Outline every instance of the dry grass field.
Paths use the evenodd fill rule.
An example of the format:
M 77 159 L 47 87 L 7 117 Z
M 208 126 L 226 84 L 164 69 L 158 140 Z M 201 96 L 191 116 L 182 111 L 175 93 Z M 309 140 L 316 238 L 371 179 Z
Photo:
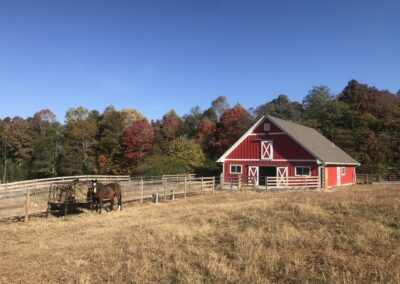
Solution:
M 355 186 L 335 192 L 295 192 L 273 193 L 237 192 L 202 196 L 155 205 L 151 204 L 128 206 L 121 212 L 104 213 L 100 215 L 90 212 L 65 218 L 36 219 L 26 223 L 0 223 L 0 283 L 52 283 L 56 282 L 79 283 L 147 283 L 151 282 L 172 283 L 266 283 L 273 282 L 346 283 L 385 282 L 400 283 L 400 186 Z

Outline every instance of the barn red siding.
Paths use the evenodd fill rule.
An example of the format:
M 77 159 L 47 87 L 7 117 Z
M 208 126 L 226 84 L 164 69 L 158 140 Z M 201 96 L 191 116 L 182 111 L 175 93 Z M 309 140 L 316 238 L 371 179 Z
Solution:
M 265 133 L 264 128 L 264 123 L 270 123 L 270 132 L 281 132 L 283 131 L 274 124 L 272 122 L 265 118 L 261 124 L 255 129 L 253 133 Z
M 337 167 L 341 168 L 342 167 L 342 165 L 330 165 L 326 166 L 326 168 L 327 173 L 328 171 L 327 183 L 327 187 L 333 187 L 338 185 L 337 168 Z M 343 165 L 343 167 L 345 167 L 345 175 L 341 175 L 341 169 L 340 170 L 340 185 L 353 184 L 354 180 L 354 166 L 349 166 Z
M 286 159 L 284 160 L 293 159 L 300 159 L 315 160 L 315 158 L 305 150 L 292 139 L 286 135 L 265 135 L 250 135 L 231 152 L 226 158 L 229 159 L 261 159 L 261 140 L 273 140 L 273 159 Z
M 344 185 L 349 184 L 353 184 L 354 179 L 354 166 L 345 166 L 345 175 L 342 175 L 341 178 L 341 184 Z

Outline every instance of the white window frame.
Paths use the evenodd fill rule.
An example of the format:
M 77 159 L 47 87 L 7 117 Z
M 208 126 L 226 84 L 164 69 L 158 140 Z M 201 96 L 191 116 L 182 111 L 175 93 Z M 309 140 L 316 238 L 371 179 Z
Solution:
M 341 167 L 341 175 L 344 176 L 346 175 L 346 172 L 345 167 Z
M 295 176 L 311 176 L 311 167 L 309 166 L 295 166 Z M 297 172 L 297 168 L 308 168 L 309 172 L 309 174 L 307 175 L 298 175 Z
M 273 140 L 264 140 L 260 142 L 260 147 L 261 153 L 260 151 L 261 156 L 260 159 L 263 160 L 273 160 L 273 155 L 274 151 L 273 144 Z M 270 147 L 270 156 L 266 158 L 267 157 L 263 157 L 263 149 L 265 142 L 268 142 Z
M 242 174 L 243 167 L 241 166 L 243 165 L 235 164 L 231 164 L 230 167 L 230 174 Z M 240 167 L 240 172 L 232 172 L 232 166 L 236 167 Z
M 270 123 L 264 123 L 263 128 L 265 132 L 271 131 L 270 130 Z

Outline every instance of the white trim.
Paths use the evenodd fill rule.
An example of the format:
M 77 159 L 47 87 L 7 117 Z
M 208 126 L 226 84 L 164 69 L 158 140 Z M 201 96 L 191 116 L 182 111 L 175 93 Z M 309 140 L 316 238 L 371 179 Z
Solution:
M 228 159 L 228 158 L 224 160 L 227 161 L 264 161 L 281 162 L 318 162 L 317 160 L 313 160 L 299 159 L 274 159 L 270 160 L 260 159 Z
M 359 166 L 362 164 L 358 163 L 357 164 L 355 163 L 343 163 L 329 162 L 325 162 L 324 164 L 325 166 L 334 165 L 350 165 Z
M 268 133 L 252 133 L 248 135 L 251 136 L 258 136 L 273 135 L 285 135 L 285 133 L 283 132 L 270 132 Z
M 218 162 L 222 163 L 224 162 L 226 157 L 242 142 L 254 131 L 265 118 L 265 117 L 266 116 L 262 117 L 246 132 L 225 152 L 217 161 Z
M 295 176 L 311 176 L 311 167 L 309 166 L 295 166 Z M 296 168 L 308 168 L 309 170 L 309 174 L 307 175 L 298 175 L 296 170 L 298 169 Z
M 232 174 L 242 174 L 243 170 L 243 166 L 238 164 L 233 164 L 229 165 L 229 173 Z M 232 166 L 236 167 L 240 167 L 240 172 L 232 172 L 232 168 L 231 168 Z

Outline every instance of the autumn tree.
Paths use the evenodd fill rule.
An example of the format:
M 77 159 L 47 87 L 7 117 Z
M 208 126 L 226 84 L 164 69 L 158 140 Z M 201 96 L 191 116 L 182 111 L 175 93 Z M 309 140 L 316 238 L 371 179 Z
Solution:
M 206 118 L 215 124 L 218 122 L 222 115 L 225 110 L 229 108 L 229 104 L 227 98 L 224 96 L 219 96 L 211 102 L 211 104 L 210 108 L 209 108 L 203 112 L 203 118 Z
M 171 110 L 165 114 L 161 120 L 152 121 L 152 125 L 155 137 L 154 138 L 154 153 L 159 154 L 167 154 L 168 152 L 169 146 L 172 141 L 181 135 L 182 129 L 182 121 L 180 117 L 176 114 L 175 110 Z
M 221 118 L 216 127 L 215 134 L 215 140 L 213 144 L 214 150 L 214 158 L 216 158 L 224 152 L 246 132 L 250 128 L 253 123 L 251 116 L 240 104 L 236 104 L 233 108 L 229 108 L 222 114 Z
M 96 138 L 97 131 L 98 129 L 97 124 L 99 117 L 98 111 L 90 111 L 82 107 L 70 108 L 66 114 L 66 123 L 63 128 L 63 141 L 62 150 L 58 167 L 58 172 L 63 175 L 90 174 L 95 170 Z
M 135 109 L 131 108 L 124 108 L 120 111 L 123 122 L 123 126 L 124 128 L 129 127 L 135 122 L 139 120 L 141 120 L 145 118 L 140 112 Z
M 29 174 L 31 178 L 43 178 L 57 175 L 56 165 L 59 154 L 59 150 L 61 147 L 61 129 L 60 125 L 57 121 L 55 114 L 50 109 L 44 109 L 34 114 L 31 124 L 32 129 L 37 133 L 33 141 L 33 149 L 32 158 L 30 162 L 30 167 Z
M 195 137 L 200 123 L 202 119 L 202 113 L 200 109 L 200 107 L 196 106 L 190 110 L 189 114 L 183 115 L 182 133 L 184 137 L 191 139 Z
M 215 132 L 215 126 L 209 119 L 205 118 L 204 119 L 203 118 L 198 126 L 195 138 L 196 142 L 201 146 L 203 150 L 208 156 L 212 156 L 212 150 L 213 136 Z
M 124 162 L 122 143 L 122 133 L 124 122 L 123 115 L 112 106 L 108 106 L 99 118 L 98 127 L 96 156 L 97 156 L 97 169 L 99 174 L 120 174 L 124 172 L 123 166 Z
M 287 95 L 281 94 L 271 101 L 264 104 L 260 105 L 256 108 L 254 112 L 256 119 L 258 119 L 267 114 L 279 118 L 292 121 L 300 121 L 302 117 L 303 109 L 301 103 L 294 101 L 290 101 Z
M 351 80 L 338 97 L 340 115 L 336 121 L 336 128 L 337 132 L 335 138 L 336 142 L 347 151 L 351 153 L 363 164 L 360 168 L 361 171 L 374 172 L 380 171 L 384 175 L 384 169 L 390 166 L 395 166 L 400 159 L 400 97 L 385 90 L 380 90 L 365 84 L 361 84 L 355 80 Z M 346 133 L 345 137 L 342 133 Z
M 169 155 L 177 159 L 179 159 L 185 162 L 187 166 L 190 171 L 203 166 L 205 161 L 205 156 L 199 144 L 198 144 L 192 140 L 180 137 L 173 141 L 172 142 L 169 149 Z
M 150 124 L 147 119 L 143 119 L 135 122 L 129 127 L 123 130 L 123 138 L 122 138 L 125 157 L 128 164 L 132 167 L 137 166 L 144 158 L 150 154 L 152 148 L 152 144 L 154 137 L 154 133 L 152 128 Z

